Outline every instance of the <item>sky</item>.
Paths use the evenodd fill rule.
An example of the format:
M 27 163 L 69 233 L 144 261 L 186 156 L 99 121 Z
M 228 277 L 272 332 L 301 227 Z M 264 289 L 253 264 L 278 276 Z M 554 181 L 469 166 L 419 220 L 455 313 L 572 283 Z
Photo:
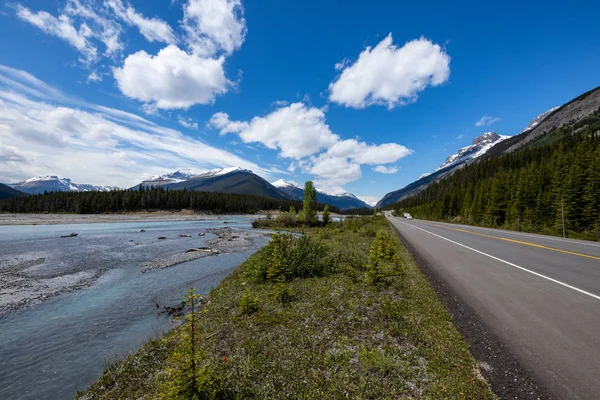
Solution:
M 600 32 L 597 27 L 600 3 L 586 1 L 558 2 L 484 2 L 312 1 L 292 2 L 276 0 L 30 0 L 0 3 L 0 182 L 9 183 L 37 176 L 58 175 L 80 183 L 129 187 L 148 177 L 186 168 L 201 172 L 209 169 L 237 166 L 250 170 L 270 181 L 281 179 L 300 183 L 312 179 L 318 188 L 333 193 L 351 192 L 370 203 L 436 169 L 447 156 L 470 144 L 474 137 L 492 130 L 506 136 L 520 133 L 535 116 L 600 85 Z

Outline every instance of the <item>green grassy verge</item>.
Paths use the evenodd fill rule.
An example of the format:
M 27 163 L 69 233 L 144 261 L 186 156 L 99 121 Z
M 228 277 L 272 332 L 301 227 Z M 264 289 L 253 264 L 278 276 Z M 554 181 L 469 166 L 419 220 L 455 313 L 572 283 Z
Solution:
M 248 398 L 331 399 L 354 398 L 387 399 L 421 398 L 440 399 L 491 399 L 495 397 L 481 376 L 465 342 L 455 328 L 449 315 L 415 262 L 394 234 L 384 217 L 367 217 L 324 228 L 309 228 L 305 242 L 281 235 L 239 267 L 204 299 L 196 316 L 195 335 L 200 338 L 195 358 L 198 398 Z M 194 398 L 187 394 L 176 394 L 172 383 L 181 381 L 179 371 L 188 368 L 183 343 L 189 341 L 189 322 L 161 339 L 149 342 L 136 353 L 122 361 L 109 365 L 101 378 L 78 397 L 82 399 Z

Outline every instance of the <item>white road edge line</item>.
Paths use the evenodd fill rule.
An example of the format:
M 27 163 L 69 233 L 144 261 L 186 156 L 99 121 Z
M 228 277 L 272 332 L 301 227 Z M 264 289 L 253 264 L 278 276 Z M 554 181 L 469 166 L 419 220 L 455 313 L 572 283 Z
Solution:
M 423 220 L 426 222 L 434 222 L 442 225 L 448 227 L 461 227 L 459 228 L 478 230 L 481 232 L 498 234 L 500 233 L 510 235 L 515 235 L 546 240 L 556 241 L 566 243 L 575 244 L 594 247 L 600 247 L 600 244 L 595 243 L 591 243 L 577 239 L 573 239 L 552 237 L 545 235 L 537 234 L 533 234 L 521 232 L 508 231 L 501 229 L 485 228 L 477 226 L 473 226 L 457 224 L 452 224 L 441 222 L 433 221 L 429 221 Z
M 600 300 L 600 296 L 594 294 L 583 290 L 563 282 L 557 280 L 536 272 L 520 266 L 499 258 L 483 252 L 465 245 L 442 236 L 421 228 L 411 224 L 406 223 L 401 221 L 396 221 L 403 224 L 422 231 L 467 249 L 490 258 L 501 262 L 513 267 L 524 271 L 552 282 L 568 288 L 598 300 Z

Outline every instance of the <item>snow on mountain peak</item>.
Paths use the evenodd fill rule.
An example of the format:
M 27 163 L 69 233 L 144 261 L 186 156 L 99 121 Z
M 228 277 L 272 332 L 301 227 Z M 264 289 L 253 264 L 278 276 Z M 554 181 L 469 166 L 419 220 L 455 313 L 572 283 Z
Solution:
M 110 191 L 118 188 L 109 186 L 85 184 L 81 184 L 73 183 L 70 178 L 64 178 L 53 175 L 49 175 L 45 176 L 39 176 L 15 183 L 9 184 L 9 186 L 16 189 L 29 194 L 40 194 L 46 191 L 51 192 L 86 191 Z
M 556 106 L 558 107 L 554 107 L 547 111 L 541 114 L 532 120 L 529 124 L 523 131 L 524 132 L 533 129 L 547 117 L 556 110 L 562 106 Z
M 471 145 L 460 149 L 458 153 L 450 156 L 442 163 L 440 167 L 435 170 L 436 172 L 451 165 L 465 162 L 469 160 L 478 158 L 484 154 L 496 144 L 510 137 L 497 134 L 496 132 L 487 132 L 475 138 L 474 138 Z
M 280 179 L 278 180 L 271 183 L 271 184 L 276 187 L 281 188 L 290 187 L 301 188 L 296 182 L 290 181 L 285 181 L 284 179 Z

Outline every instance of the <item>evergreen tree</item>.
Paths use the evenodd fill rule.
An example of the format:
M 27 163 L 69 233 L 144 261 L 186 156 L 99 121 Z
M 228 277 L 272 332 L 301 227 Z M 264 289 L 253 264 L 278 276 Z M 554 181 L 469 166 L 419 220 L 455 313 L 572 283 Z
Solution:
M 315 225 L 317 220 L 316 214 L 317 198 L 316 189 L 315 189 L 312 181 L 306 181 L 304 190 L 303 209 L 302 211 L 303 215 L 303 220 L 306 225 Z

